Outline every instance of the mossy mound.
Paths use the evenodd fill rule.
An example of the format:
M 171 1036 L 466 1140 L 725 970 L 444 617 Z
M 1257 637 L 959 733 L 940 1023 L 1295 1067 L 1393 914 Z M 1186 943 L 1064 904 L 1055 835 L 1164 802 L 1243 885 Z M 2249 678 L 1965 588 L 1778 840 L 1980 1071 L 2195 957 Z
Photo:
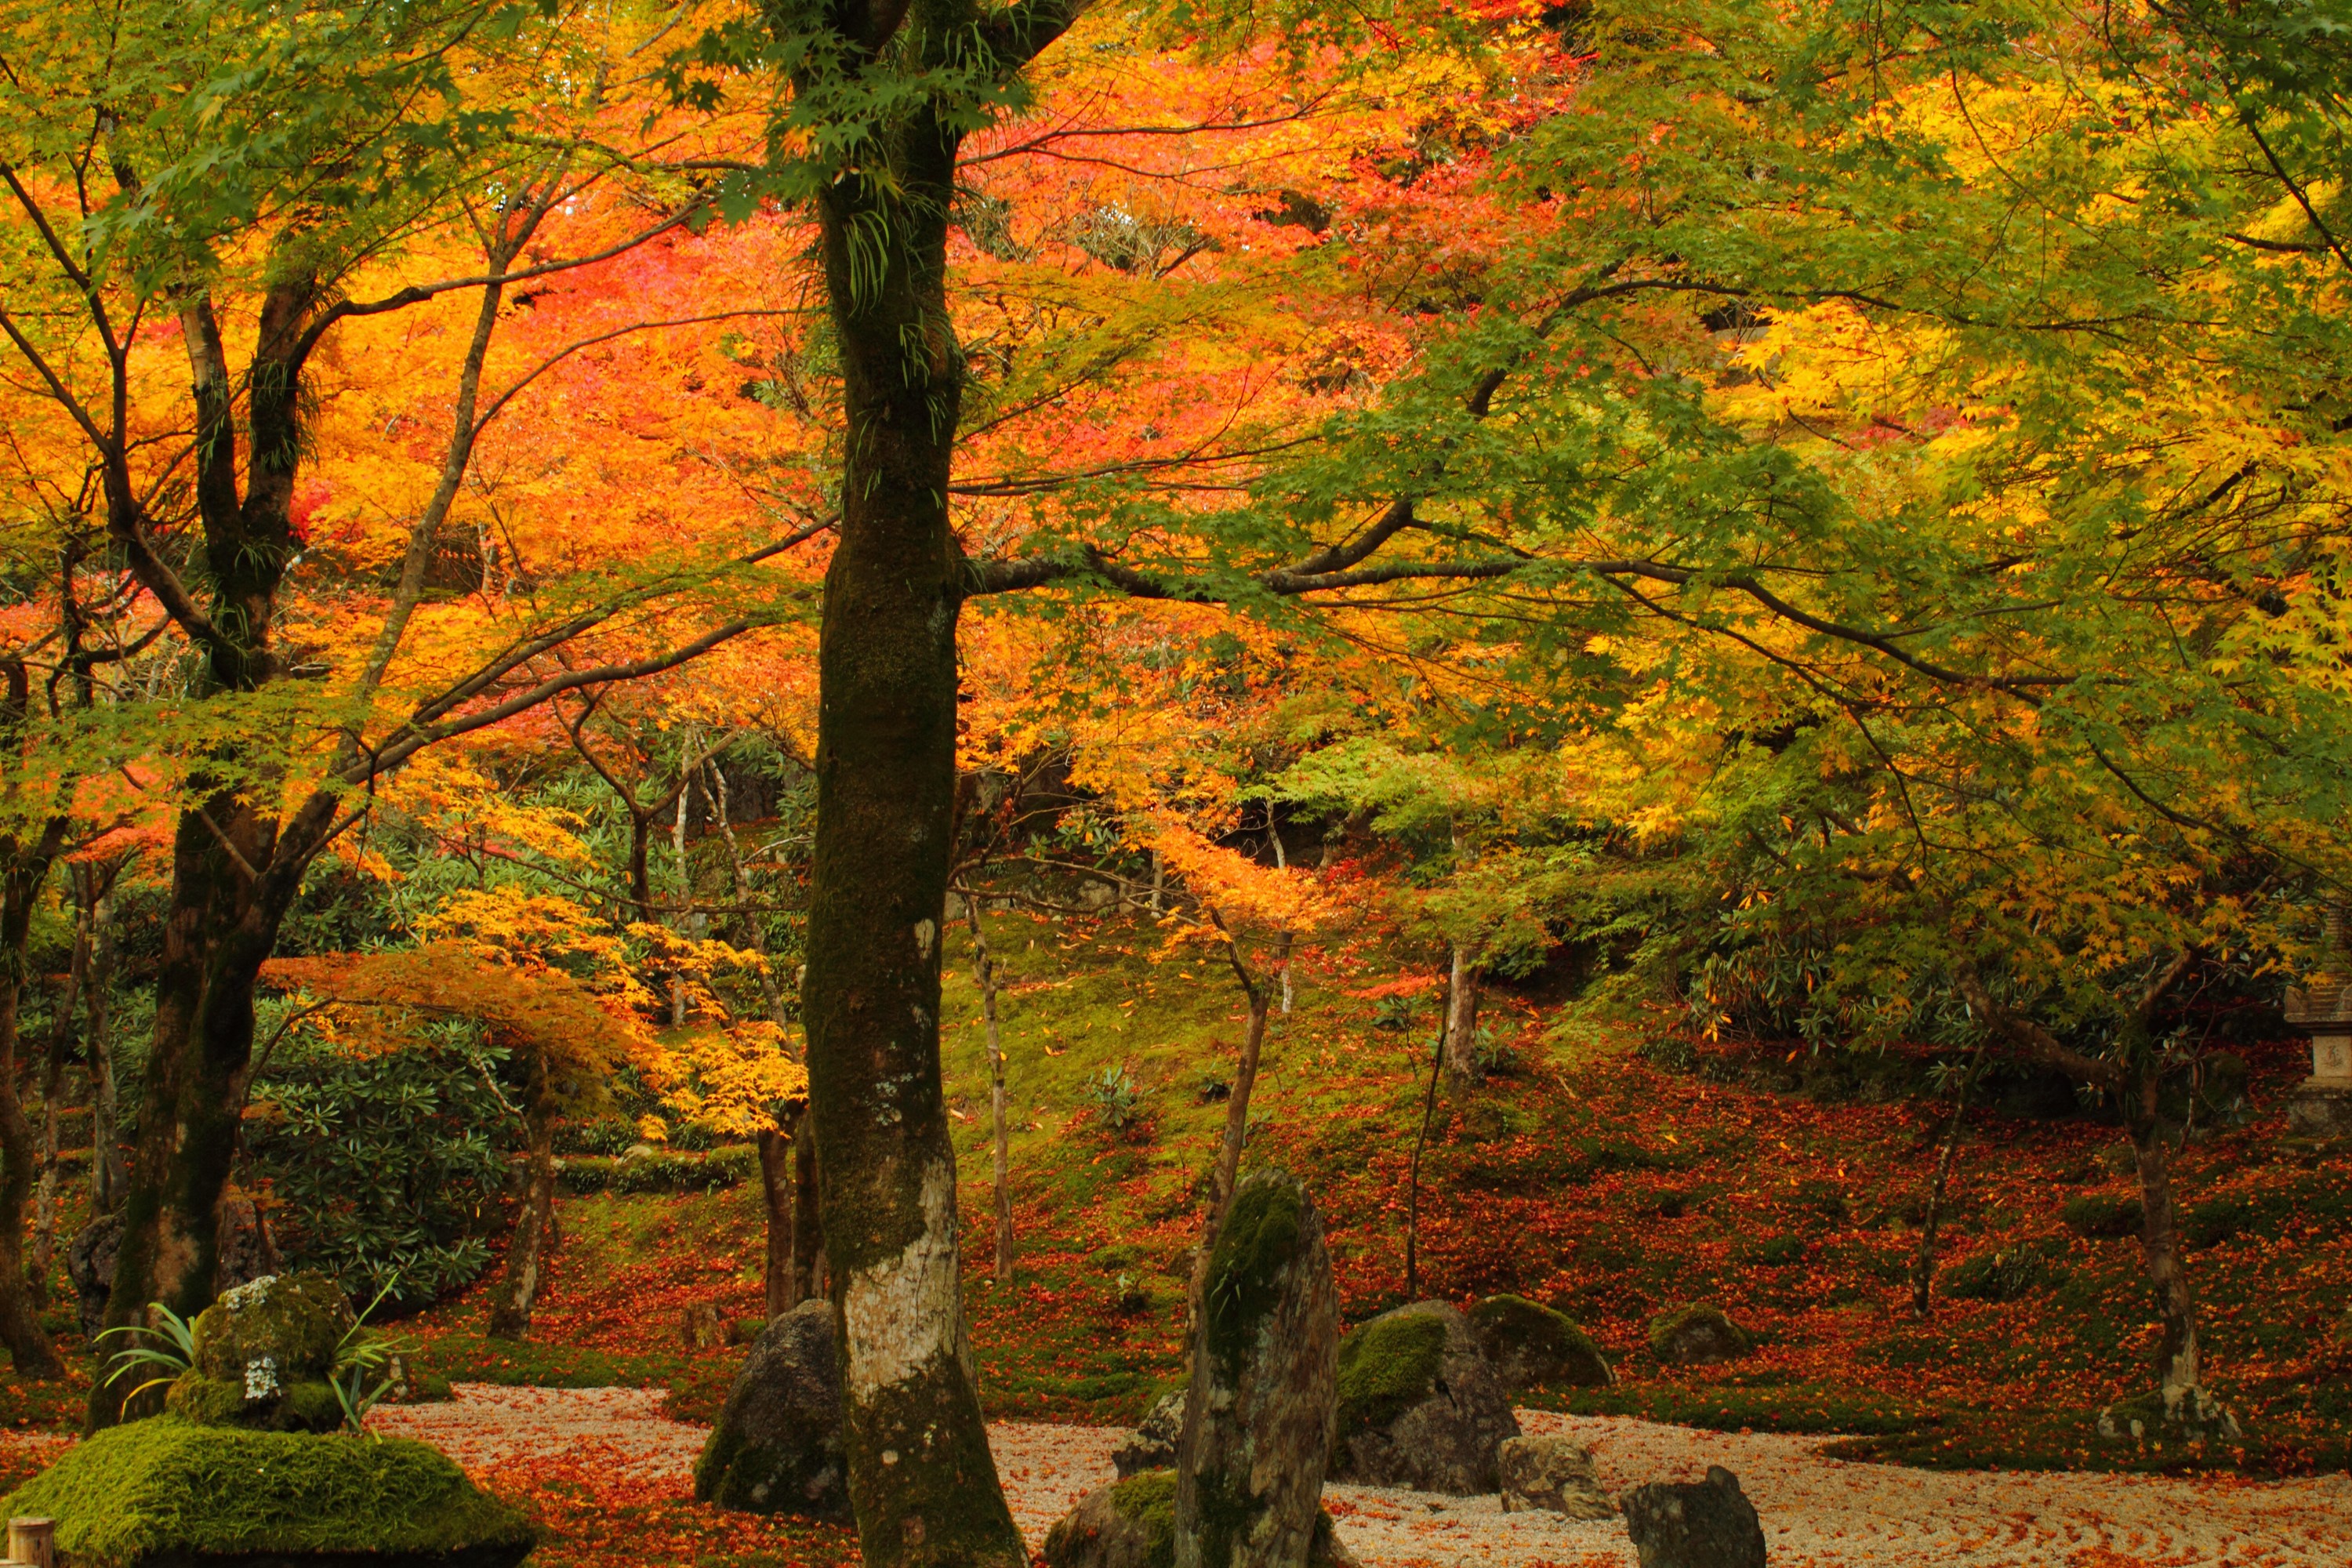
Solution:
M 2143 1205 L 2138 1198 L 2109 1194 L 2090 1194 L 2073 1198 L 2063 1206 L 2062 1215 L 2065 1224 L 2078 1234 L 2094 1238 L 2122 1238 L 2138 1235 L 2143 1227 Z
M 1480 1351 L 1504 1385 L 1514 1390 L 1538 1386 L 1605 1386 L 1614 1379 L 1596 1341 L 1565 1315 L 1523 1297 L 1507 1294 L 1484 1299 L 1470 1309 L 1467 1317 Z
M 99 1432 L 0 1502 L 6 1514 L 54 1517 L 59 1568 L 162 1568 L 228 1562 L 253 1568 L 513 1568 L 537 1543 L 537 1531 L 520 1513 L 475 1488 L 454 1462 L 415 1440 L 259 1432 L 196 1425 L 165 1415 Z
M 1747 1355 L 1754 1348 L 1749 1335 L 1717 1307 L 1696 1303 L 1671 1310 L 1654 1319 L 1647 1329 L 1651 1347 L 1663 1363 L 1676 1365 L 1700 1365 L 1732 1360 Z
M 1356 1433 L 1383 1429 L 1411 1407 L 1427 1398 L 1439 1375 L 1446 1345 L 1445 1322 L 1434 1314 L 1397 1311 L 1373 1319 L 1348 1333 L 1339 1342 L 1337 1381 L 1337 1442 L 1343 1445 Z
M 323 1275 L 309 1272 L 264 1277 L 226 1292 L 196 1318 L 194 1325 L 194 1365 L 173 1384 L 166 1396 L 166 1409 L 190 1421 L 207 1426 L 235 1426 L 267 1431 L 333 1431 L 343 1424 L 342 1408 L 329 1380 L 339 1352 L 357 1322 L 339 1286 Z

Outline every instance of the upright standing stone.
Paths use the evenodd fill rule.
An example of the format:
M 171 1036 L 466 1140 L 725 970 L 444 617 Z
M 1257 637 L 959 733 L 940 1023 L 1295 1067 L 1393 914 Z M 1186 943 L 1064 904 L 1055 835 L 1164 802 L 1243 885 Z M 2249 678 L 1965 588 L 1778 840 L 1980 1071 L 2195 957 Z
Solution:
M 1175 1508 L 1175 1568 L 1303 1568 L 1314 1556 L 1320 1494 L 1333 1439 L 1338 1331 L 1336 1291 L 1320 1218 L 1301 1182 L 1281 1171 L 1260 1170 L 1238 1184 L 1213 1245 L 1192 1350 L 1193 1369 L 1179 1448 Z

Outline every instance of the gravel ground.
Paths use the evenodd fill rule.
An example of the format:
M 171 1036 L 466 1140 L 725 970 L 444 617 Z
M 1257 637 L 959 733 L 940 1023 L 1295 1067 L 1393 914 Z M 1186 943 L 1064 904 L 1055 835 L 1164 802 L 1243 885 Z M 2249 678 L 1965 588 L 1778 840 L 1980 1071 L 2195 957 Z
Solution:
M 2352 1565 L 2352 1478 L 2341 1476 L 2263 1484 L 2024 1472 L 1934 1472 L 1823 1459 L 1814 1450 L 1822 1439 L 1704 1432 L 1633 1420 L 1520 1413 L 1529 1433 L 1564 1433 L 1593 1449 L 1602 1483 L 1614 1491 L 1648 1480 L 1696 1479 L 1712 1463 L 1735 1470 L 1762 1517 L 1775 1568 L 2313 1568 Z M 494 1484 L 500 1468 L 558 1457 L 652 1480 L 688 1474 L 704 1431 L 660 1418 L 657 1391 L 515 1389 L 461 1384 L 453 1402 L 378 1411 L 376 1428 L 430 1440 Z M 1347 1542 L 1369 1568 L 1632 1568 L 1636 1558 L 1620 1523 L 1500 1513 L 1494 1499 L 1450 1499 L 1394 1489 L 1333 1485 L 1326 1499 Z M 1078 1496 L 1112 1475 L 1109 1457 L 1124 1432 L 1107 1428 L 1007 1422 L 992 1428 L 992 1442 L 1014 1513 L 1033 1545 Z

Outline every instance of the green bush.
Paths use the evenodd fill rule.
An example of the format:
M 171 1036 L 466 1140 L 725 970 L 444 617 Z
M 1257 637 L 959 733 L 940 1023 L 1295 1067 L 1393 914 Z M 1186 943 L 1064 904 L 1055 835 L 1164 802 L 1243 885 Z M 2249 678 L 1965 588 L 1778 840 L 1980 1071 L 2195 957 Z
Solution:
M 397 1050 L 356 1052 L 305 1030 L 291 1030 L 255 1092 L 256 1110 L 246 1122 L 252 1164 L 280 1201 L 273 1217 L 287 1263 L 327 1274 L 353 1300 L 366 1303 L 391 1284 L 388 1309 L 415 1309 L 478 1278 L 490 1261 L 487 1238 L 499 1218 L 506 1177 L 505 1153 L 520 1129 L 491 1083 L 507 1057 L 467 1020 L 428 1024 Z
M 2190 1206 L 2182 1219 L 2182 1238 L 2190 1248 L 2210 1247 L 2252 1228 L 2258 1219 L 2254 1205 L 2242 1197 L 2223 1197 Z
M 2086 1194 L 2066 1202 L 2061 1213 L 2065 1224 L 2078 1234 L 2092 1237 L 2116 1238 L 2139 1235 L 2143 1226 L 2143 1208 L 2139 1198 L 2112 1194 Z
M 467 1551 L 471 1568 L 508 1568 L 530 1552 L 538 1533 L 520 1514 L 475 1488 L 453 1461 L 418 1441 L 337 1435 L 266 1433 L 193 1425 L 165 1415 L 113 1427 L 89 1436 L 4 1500 L 7 1515 L 53 1517 L 58 1557 L 81 1568 L 128 1568 L 141 1563 L 255 1554 L 364 1553 L 380 1568 L 404 1568 Z
M 557 1165 L 560 1189 L 575 1196 L 597 1193 L 640 1194 L 709 1193 L 733 1187 L 757 1176 L 759 1153 L 752 1144 L 724 1146 L 708 1154 L 655 1153 L 627 1158 L 588 1156 L 562 1159 Z
M 2029 1246 L 1975 1254 L 1944 1268 L 1937 1279 L 1944 1296 L 1953 1299 L 2000 1302 L 2014 1300 L 2060 1281 L 2061 1277 L 2043 1248 Z

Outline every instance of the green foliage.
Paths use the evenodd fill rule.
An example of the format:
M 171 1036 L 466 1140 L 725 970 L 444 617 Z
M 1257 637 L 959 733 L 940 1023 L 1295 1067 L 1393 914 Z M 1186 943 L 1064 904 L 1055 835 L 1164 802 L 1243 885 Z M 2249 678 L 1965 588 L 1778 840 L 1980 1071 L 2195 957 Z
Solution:
M 620 1158 L 577 1156 L 563 1158 L 558 1165 L 558 1183 L 562 1191 L 572 1194 L 708 1193 L 726 1190 L 758 1177 L 758 1150 L 752 1145 L 739 1144 L 721 1147 L 706 1155 L 659 1152 Z
M 490 1259 L 488 1240 L 499 1216 L 506 1179 L 505 1152 L 519 1139 L 520 1120 L 496 1084 L 509 1057 L 467 1019 L 424 1022 L 397 1049 L 348 1050 L 297 1026 L 256 1086 L 258 1113 L 248 1121 L 253 1166 L 279 1199 L 279 1237 L 289 1262 L 328 1273 L 353 1299 L 369 1300 L 388 1289 L 394 1309 L 411 1310 L 478 1278 Z
M 2014 1301 L 2062 1281 L 2063 1275 L 2054 1265 L 2051 1249 L 2046 1245 L 2026 1244 L 1972 1254 L 1947 1267 L 1940 1272 L 1937 1282 L 1944 1295 L 1952 1299 L 1992 1302 Z
M 1100 1124 L 1113 1132 L 1124 1132 L 1135 1126 L 1142 1115 L 1142 1100 L 1130 1069 L 1125 1064 L 1104 1068 L 1099 1075 L 1088 1083 L 1087 1093 Z
M 87 1438 L 5 1501 L 10 1514 L 53 1517 L 60 1558 L 99 1568 L 128 1568 L 145 1560 L 195 1554 L 365 1552 L 394 1564 L 404 1555 L 479 1549 L 487 1563 L 513 1563 L 536 1542 L 536 1531 L 520 1515 L 472 1486 L 453 1461 L 415 1440 L 256 1432 L 195 1426 L 167 1415 L 110 1428 Z
M 137 1394 L 157 1384 L 167 1384 L 188 1372 L 194 1364 L 196 1351 L 193 1326 L 163 1303 L 155 1301 L 149 1306 L 156 1325 L 128 1324 L 100 1331 L 99 1343 L 119 1335 L 131 1342 L 113 1351 L 107 1360 L 107 1385 L 110 1387 L 144 1370 L 152 1373 L 144 1381 L 128 1385 L 121 1403 L 125 1408 Z
M 1446 1341 L 1446 1321 L 1436 1314 L 1402 1309 L 1363 1323 L 1342 1337 L 1339 1349 L 1336 1439 L 1342 1444 L 1356 1433 L 1383 1429 L 1406 1410 L 1428 1396 L 1438 1376 Z

